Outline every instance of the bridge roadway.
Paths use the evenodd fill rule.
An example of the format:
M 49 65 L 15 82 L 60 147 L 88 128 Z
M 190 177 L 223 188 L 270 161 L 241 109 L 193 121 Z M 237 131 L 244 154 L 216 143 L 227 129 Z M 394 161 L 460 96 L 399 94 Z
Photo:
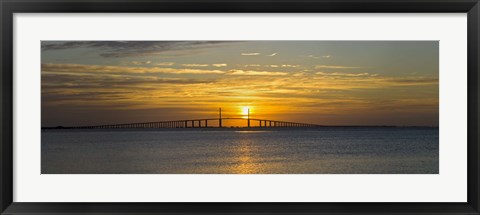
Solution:
M 218 125 L 209 127 L 223 127 L 221 122 L 224 120 L 247 120 L 247 127 L 319 127 L 320 125 L 313 124 L 292 122 L 282 121 L 263 119 L 246 118 L 234 117 L 228 117 L 226 118 L 213 118 L 201 119 L 179 120 L 168 121 L 150 122 L 135 123 L 117 124 L 104 125 L 84 126 L 80 126 L 62 127 L 62 128 L 85 129 L 102 129 L 109 128 L 107 129 L 120 128 L 207 128 L 209 122 L 213 121 L 217 121 Z M 251 123 L 254 122 L 255 126 Z

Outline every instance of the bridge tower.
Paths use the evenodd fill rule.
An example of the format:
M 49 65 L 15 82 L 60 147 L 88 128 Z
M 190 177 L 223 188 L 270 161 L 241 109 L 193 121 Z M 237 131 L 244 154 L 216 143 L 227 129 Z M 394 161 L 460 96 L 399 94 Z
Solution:
M 219 108 L 219 126 L 221 129 L 222 125 L 222 119 L 221 108 Z
M 250 117 L 249 111 L 249 107 L 247 110 L 247 116 L 248 128 L 250 128 L 250 120 L 249 115 Z

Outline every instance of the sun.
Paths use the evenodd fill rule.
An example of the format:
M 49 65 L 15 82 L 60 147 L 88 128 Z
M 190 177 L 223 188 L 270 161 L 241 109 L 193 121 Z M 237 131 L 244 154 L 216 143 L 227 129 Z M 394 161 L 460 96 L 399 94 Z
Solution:
M 250 107 L 246 106 L 242 106 L 244 107 L 241 107 L 241 115 L 245 116 L 249 115 L 249 113 Z

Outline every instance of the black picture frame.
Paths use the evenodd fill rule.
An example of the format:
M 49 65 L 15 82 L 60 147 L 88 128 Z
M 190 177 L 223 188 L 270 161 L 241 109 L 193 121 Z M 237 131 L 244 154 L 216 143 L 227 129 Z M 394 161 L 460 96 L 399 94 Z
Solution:
M 479 60 L 479 23 L 480 5 L 478 0 L 329 0 L 174 0 L 58 0 L 0 0 L 1 14 L 1 56 L 0 60 L 1 70 L 1 125 L 0 134 L 1 138 L 0 157 L 0 214 L 166 214 L 359 214 L 386 213 L 409 214 L 480 214 L 479 203 L 479 119 Z M 269 13 L 337 13 L 341 12 L 356 13 L 438 13 L 468 13 L 468 19 L 468 183 L 468 200 L 464 203 L 272 203 L 124 203 L 35 203 L 13 202 L 13 110 L 13 13 L 130 13 L 134 12 L 151 13 L 207 13 L 256 13 L 260 12 Z

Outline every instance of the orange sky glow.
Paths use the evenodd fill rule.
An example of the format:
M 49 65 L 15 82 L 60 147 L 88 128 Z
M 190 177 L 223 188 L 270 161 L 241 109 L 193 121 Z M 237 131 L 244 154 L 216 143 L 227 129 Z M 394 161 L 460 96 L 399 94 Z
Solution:
M 439 91 L 438 64 L 438 42 L 424 41 L 417 42 L 373 41 L 296 41 L 180 42 L 121 42 L 43 41 L 42 46 L 42 126 L 98 125 L 103 124 L 210 118 L 218 117 L 218 108 L 222 107 L 222 116 L 247 118 L 248 112 L 251 118 L 268 119 L 329 125 L 373 125 L 438 126 Z M 227 122 L 227 126 L 243 126 L 244 122 Z

